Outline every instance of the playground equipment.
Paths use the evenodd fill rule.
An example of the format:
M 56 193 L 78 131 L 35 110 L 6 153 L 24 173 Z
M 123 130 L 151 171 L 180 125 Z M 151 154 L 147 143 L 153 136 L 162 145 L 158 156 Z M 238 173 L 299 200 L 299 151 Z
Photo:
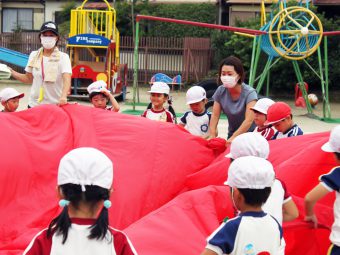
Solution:
M 138 58 L 139 28 L 139 22 L 144 19 L 149 20 L 189 25 L 230 31 L 240 35 L 248 36 L 253 38 L 253 48 L 249 80 L 249 84 L 254 87 L 259 93 L 265 81 L 267 81 L 267 88 L 266 92 L 268 95 L 269 89 L 269 77 L 270 69 L 282 58 L 288 59 L 292 62 L 299 86 L 306 104 L 309 117 L 315 117 L 313 110 L 308 98 L 298 61 L 303 61 L 320 79 L 322 92 L 323 110 L 323 116 L 322 120 L 328 121 L 332 121 L 329 100 L 328 89 L 329 85 L 328 74 L 328 62 L 327 39 L 328 36 L 340 35 L 340 31 L 324 32 L 321 21 L 309 8 L 309 4 L 310 0 L 303 1 L 305 5 L 300 1 L 297 6 L 287 7 L 286 0 L 275 0 L 269 2 L 273 5 L 269 20 L 266 19 L 265 0 L 262 0 L 261 7 L 261 29 L 257 30 L 218 25 L 174 19 L 141 15 L 137 15 L 136 20 L 136 30 L 134 64 L 134 78 L 133 105 L 135 110 L 136 97 L 138 88 L 137 80 Z M 317 51 L 318 56 L 319 72 L 314 69 L 305 59 Z M 259 59 L 262 51 L 266 53 L 267 57 L 267 62 L 263 70 L 259 71 L 259 77 L 256 76 Z M 324 54 L 323 59 L 320 46 L 323 39 L 324 45 Z
M 1 61 L 18 66 L 24 68 L 25 68 L 28 61 L 28 55 L 12 50 L 0 47 L 0 61 Z
M 86 96 L 86 87 L 95 80 L 103 80 L 108 84 L 108 88 L 116 95 L 121 95 L 125 98 L 127 82 L 127 65 L 121 65 L 119 58 L 119 32 L 116 26 L 116 10 L 105 0 L 101 3 L 90 4 L 86 5 L 89 0 L 85 0 L 82 5 L 71 11 L 70 28 L 70 32 L 67 47 L 69 48 L 71 61 L 73 70 L 72 79 L 72 90 L 71 97 L 81 98 Z M 85 51 L 89 53 L 92 59 L 90 60 L 82 58 Z

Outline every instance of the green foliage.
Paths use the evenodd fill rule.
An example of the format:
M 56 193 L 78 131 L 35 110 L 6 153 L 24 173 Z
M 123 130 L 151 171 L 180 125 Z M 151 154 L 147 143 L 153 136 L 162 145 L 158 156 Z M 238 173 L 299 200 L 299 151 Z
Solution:
M 150 4 L 147 2 L 139 2 L 135 7 L 135 14 L 139 14 L 186 20 L 209 23 L 216 23 L 216 6 L 212 4 Z M 157 22 L 153 21 L 143 20 L 140 25 L 140 34 L 143 36 L 176 37 L 209 37 L 213 33 L 211 29 L 197 27 L 186 25 L 181 25 L 173 23 Z M 122 36 L 132 35 L 132 30 L 130 4 L 126 3 L 116 3 L 117 17 L 117 25 L 120 30 Z
M 77 5 L 76 5 L 75 1 L 69 1 L 71 2 L 66 2 L 63 6 L 63 7 L 59 15 L 61 20 L 64 20 L 64 22 L 58 25 L 60 33 L 62 36 L 67 37 L 69 33 L 70 29 L 70 18 L 71 10 L 76 8 Z
M 219 64 L 222 59 L 230 55 L 234 55 L 240 58 L 243 62 L 248 78 L 253 44 L 253 39 L 228 32 L 215 31 L 212 35 L 212 47 L 214 51 L 214 68 L 217 70 Z M 294 86 L 297 82 L 297 80 L 291 60 L 281 59 L 278 63 L 271 68 L 270 77 L 271 84 L 270 87 L 271 92 L 278 93 L 287 92 L 292 95 Z M 340 89 L 340 84 L 336 83 L 340 66 L 340 46 L 340 36 L 330 36 L 328 39 L 328 51 L 329 73 L 329 79 L 330 89 Z M 309 85 L 310 91 L 321 91 L 320 79 L 308 66 L 306 62 L 315 69 L 316 73 L 320 73 L 318 58 L 318 53 L 316 52 L 305 60 L 298 61 L 304 79 Z M 323 14 L 317 13 L 317 15 L 322 22 L 324 31 L 333 31 L 340 30 L 340 20 L 337 16 L 333 19 L 326 19 Z M 255 29 L 259 29 L 260 19 L 255 19 L 244 22 L 238 22 L 236 26 Z M 263 52 L 261 52 L 256 75 L 260 75 L 267 60 L 267 55 Z M 322 64 L 324 68 L 324 43 L 322 42 L 320 46 L 320 51 L 322 55 Z M 316 8 L 313 6 L 309 6 L 312 11 L 316 12 Z M 291 3 L 288 4 L 290 7 Z

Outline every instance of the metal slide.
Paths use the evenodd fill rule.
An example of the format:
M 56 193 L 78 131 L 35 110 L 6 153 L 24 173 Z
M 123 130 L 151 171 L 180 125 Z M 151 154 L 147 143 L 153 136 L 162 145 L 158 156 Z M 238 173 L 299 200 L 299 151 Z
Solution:
M 15 51 L 0 47 L 0 61 L 2 61 L 11 64 L 21 67 L 25 68 L 28 61 L 28 55 Z

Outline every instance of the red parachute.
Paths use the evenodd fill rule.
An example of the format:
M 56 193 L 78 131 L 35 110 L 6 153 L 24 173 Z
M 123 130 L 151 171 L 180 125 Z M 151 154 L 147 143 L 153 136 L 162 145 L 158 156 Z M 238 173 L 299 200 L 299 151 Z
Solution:
M 57 215 L 59 211 L 55 189 L 58 163 L 61 157 L 73 148 L 82 147 L 94 147 L 104 152 L 114 162 L 114 191 L 111 199 L 113 206 L 110 210 L 110 224 L 114 227 L 126 230 L 139 254 L 199 254 L 205 246 L 205 239 L 219 224 L 226 217 L 232 217 L 233 213 L 227 187 L 220 185 L 226 180 L 229 161 L 220 152 L 205 140 L 191 135 L 172 124 L 152 121 L 139 117 L 110 112 L 79 105 L 68 105 L 61 107 L 48 105 L 14 113 L 0 113 L 0 140 L 2 145 L 0 167 L 0 254 L 21 254 L 32 238 L 38 231 L 46 227 L 51 219 Z M 329 171 L 336 164 L 332 156 L 321 151 L 320 147 L 328 138 L 329 133 L 321 133 L 271 142 L 270 160 L 273 164 L 279 178 L 285 181 L 299 208 L 301 215 L 299 219 L 289 224 L 284 224 L 285 237 L 287 244 L 287 254 L 324 254 L 329 243 L 328 236 L 333 217 L 332 210 L 334 195 L 330 195 L 318 203 L 317 210 L 320 222 L 324 228 L 312 229 L 310 225 L 303 222 L 303 197 L 318 181 L 318 176 Z

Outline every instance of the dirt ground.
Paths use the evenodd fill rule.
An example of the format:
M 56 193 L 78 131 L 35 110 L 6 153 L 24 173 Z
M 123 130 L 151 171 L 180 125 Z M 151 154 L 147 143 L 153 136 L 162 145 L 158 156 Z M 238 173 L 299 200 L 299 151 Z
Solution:
M 332 128 L 340 123 L 329 123 L 313 118 L 308 117 L 306 109 L 295 107 L 293 100 L 293 93 L 291 101 L 286 99 L 282 101 L 285 101 L 292 107 L 294 119 L 294 122 L 298 124 L 306 134 L 327 131 L 331 130 Z M 30 90 L 30 85 L 24 85 L 14 81 L 6 81 L 2 80 L 0 83 L 0 90 L 6 87 L 12 87 L 21 92 L 25 92 L 25 97 L 20 102 L 19 111 L 27 108 L 28 97 Z M 185 102 L 185 96 L 186 88 L 181 91 L 172 91 L 171 95 L 173 99 L 173 106 L 177 114 L 184 113 L 188 108 Z M 121 107 L 121 112 L 129 112 L 133 108 L 132 104 L 133 92 L 132 87 L 129 87 L 125 102 L 120 103 Z M 221 118 L 218 126 L 219 132 L 219 136 L 226 137 L 228 124 L 226 118 Z M 148 88 L 142 86 L 139 90 L 139 101 L 142 103 L 149 103 L 149 96 L 147 92 Z M 340 102 L 331 102 L 331 112 L 332 118 L 336 118 L 340 119 Z M 314 110 L 314 114 L 319 117 L 322 117 L 322 103 L 319 103 Z M 142 111 L 146 108 L 145 104 L 136 106 L 136 110 Z M 88 102 L 78 101 L 79 104 L 90 105 Z M 281 101 L 279 98 L 271 98 L 276 101 Z

